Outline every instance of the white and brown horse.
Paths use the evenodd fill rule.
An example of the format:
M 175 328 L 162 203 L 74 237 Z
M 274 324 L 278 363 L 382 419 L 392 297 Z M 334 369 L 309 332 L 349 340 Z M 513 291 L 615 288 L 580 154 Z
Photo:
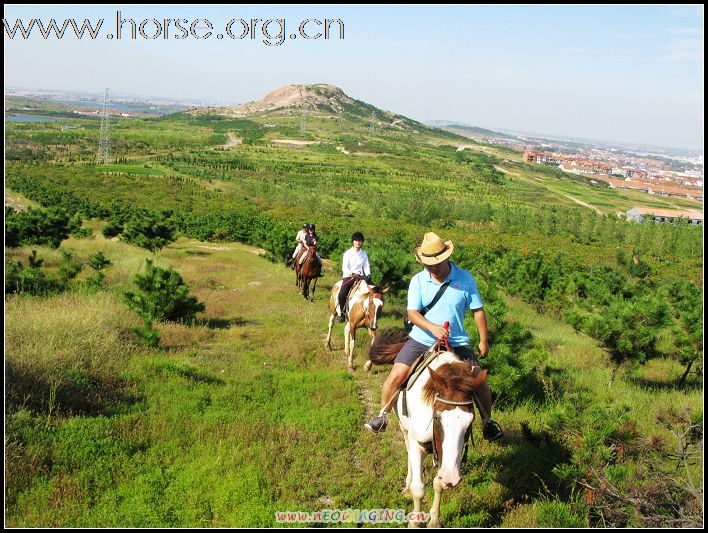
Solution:
M 481 371 L 478 366 L 471 369 L 469 362 L 463 362 L 452 352 L 444 351 L 424 370 L 406 393 L 405 400 L 403 394 L 399 393 L 396 405 L 396 411 L 408 453 L 408 470 L 403 493 L 414 500 L 413 516 L 421 511 L 421 501 L 425 493 L 425 484 L 423 476 L 423 459 L 427 453 L 434 453 L 434 465 L 439 467 L 433 480 L 434 496 L 428 527 L 440 527 L 440 503 L 442 491 L 456 486 L 461 481 L 463 464 L 466 459 L 467 443 L 475 416 L 473 395 L 487 380 L 487 370 Z M 371 349 L 370 357 L 375 364 L 392 363 L 403 343 L 393 346 L 380 346 L 378 341 Z M 418 523 L 412 522 L 408 525 L 415 527 Z
M 384 305 L 384 295 L 389 289 L 382 289 L 374 285 L 368 285 L 366 281 L 360 280 L 355 282 L 348 296 L 348 313 L 344 331 L 344 349 L 348 364 L 348 370 L 354 370 L 353 357 L 357 329 L 367 327 L 373 343 L 376 337 L 376 332 L 381 311 Z M 331 332 L 337 316 L 338 294 L 343 280 L 339 280 L 332 289 L 329 305 L 331 315 L 329 321 L 327 336 L 325 342 L 326 349 L 331 350 Z M 367 361 L 363 367 L 368 371 L 371 367 L 371 361 Z

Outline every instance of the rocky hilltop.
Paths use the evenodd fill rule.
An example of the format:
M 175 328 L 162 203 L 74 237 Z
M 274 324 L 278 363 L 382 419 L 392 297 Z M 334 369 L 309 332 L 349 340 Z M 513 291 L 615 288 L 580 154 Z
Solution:
M 341 88 L 328 84 L 314 84 L 312 85 L 288 85 L 272 91 L 260 100 L 232 106 L 200 108 L 190 111 L 191 114 L 215 114 L 238 118 L 262 114 L 291 114 L 295 111 L 299 111 L 307 104 L 308 113 L 326 115 L 337 115 L 346 114 L 368 119 L 373 113 L 378 120 L 382 120 L 401 129 L 406 129 L 420 125 L 416 122 L 399 115 L 384 111 L 364 102 L 350 97 Z

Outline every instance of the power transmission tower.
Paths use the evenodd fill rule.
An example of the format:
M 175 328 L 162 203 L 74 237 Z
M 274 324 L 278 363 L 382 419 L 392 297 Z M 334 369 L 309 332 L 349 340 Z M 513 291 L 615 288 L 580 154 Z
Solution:
M 106 88 L 104 95 L 104 101 L 103 110 L 101 116 L 101 126 L 99 142 L 99 147 L 97 157 L 97 164 L 106 164 L 110 162 L 111 142 L 109 136 L 109 127 L 107 107 L 107 100 L 108 88 Z
M 301 126 L 300 131 L 301 135 L 305 135 L 307 128 L 307 123 L 308 105 L 303 96 L 302 91 L 302 87 L 299 88 L 302 105 Z
M 301 125 L 300 132 L 303 136 L 306 132 L 307 128 L 307 124 L 308 104 L 304 101 L 303 106 L 301 120 Z
M 372 111 L 372 113 L 370 119 L 369 133 L 370 135 L 374 135 L 376 131 L 376 116 L 375 111 Z

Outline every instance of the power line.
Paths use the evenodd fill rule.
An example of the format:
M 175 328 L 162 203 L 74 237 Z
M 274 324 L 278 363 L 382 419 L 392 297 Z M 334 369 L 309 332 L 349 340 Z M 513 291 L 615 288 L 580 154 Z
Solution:
M 305 135 L 307 130 L 307 123 L 308 105 L 303 96 L 302 92 L 302 88 L 300 88 L 300 93 L 302 104 L 301 126 L 300 130 L 300 134 Z
M 106 88 L 104 95 L 104 102 L 101 117 L 101 125 L 99 143 L 99 147 L 96 162 L 99 164 L 106 164 L 110 163 L 111 151 L 111 143 L 109 135 L 109 125 L 107 107 L 107 102 L 108 88 Z
M 308 103 L 303 103 L 303 107 L 301 119 L 301 126 L 300 131 L 302 135 L 306 134 L 307 128 Z

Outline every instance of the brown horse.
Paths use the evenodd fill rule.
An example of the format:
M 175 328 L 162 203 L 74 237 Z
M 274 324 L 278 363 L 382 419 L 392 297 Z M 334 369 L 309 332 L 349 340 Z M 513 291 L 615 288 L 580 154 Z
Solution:
M 344 349 L 348 363 L 348 370 L 353 371 L 353 355 L 357 328 L 367 327 L 373 344 L 375 339 L 379 316 L 384 303 L 383 296 L 389 289 L 382 289 L 377 286 L 369 285 L 363 280 L 358 280 L 353 286 L 348 295 L 348 313 L 344 331 Z M 333 287 L 330 299 L 330 316 L 325 346 L 331 351 L 331 333 L 337 314 L 336 310 L 338 301 L 338 296 L 341 285 L 341 280 Z M 368 359 L 364 366 L 365 371 L 370 370 L 372 362 Z
M 301 288 L 301 293 L 304 298 L 314 302 L 315 292 L 317 281 L 320 275 L 322 266 L 316 252 L 316 245 L 311 245 L 308 249 L 304 251 L 299 255 L 295 266 L 296 274 L 296 285 Z M 310 297 L 310 283 L 312 283 L 312 292 Z M 301 263 L 301 259 L 303 255 L 305 256 Z

